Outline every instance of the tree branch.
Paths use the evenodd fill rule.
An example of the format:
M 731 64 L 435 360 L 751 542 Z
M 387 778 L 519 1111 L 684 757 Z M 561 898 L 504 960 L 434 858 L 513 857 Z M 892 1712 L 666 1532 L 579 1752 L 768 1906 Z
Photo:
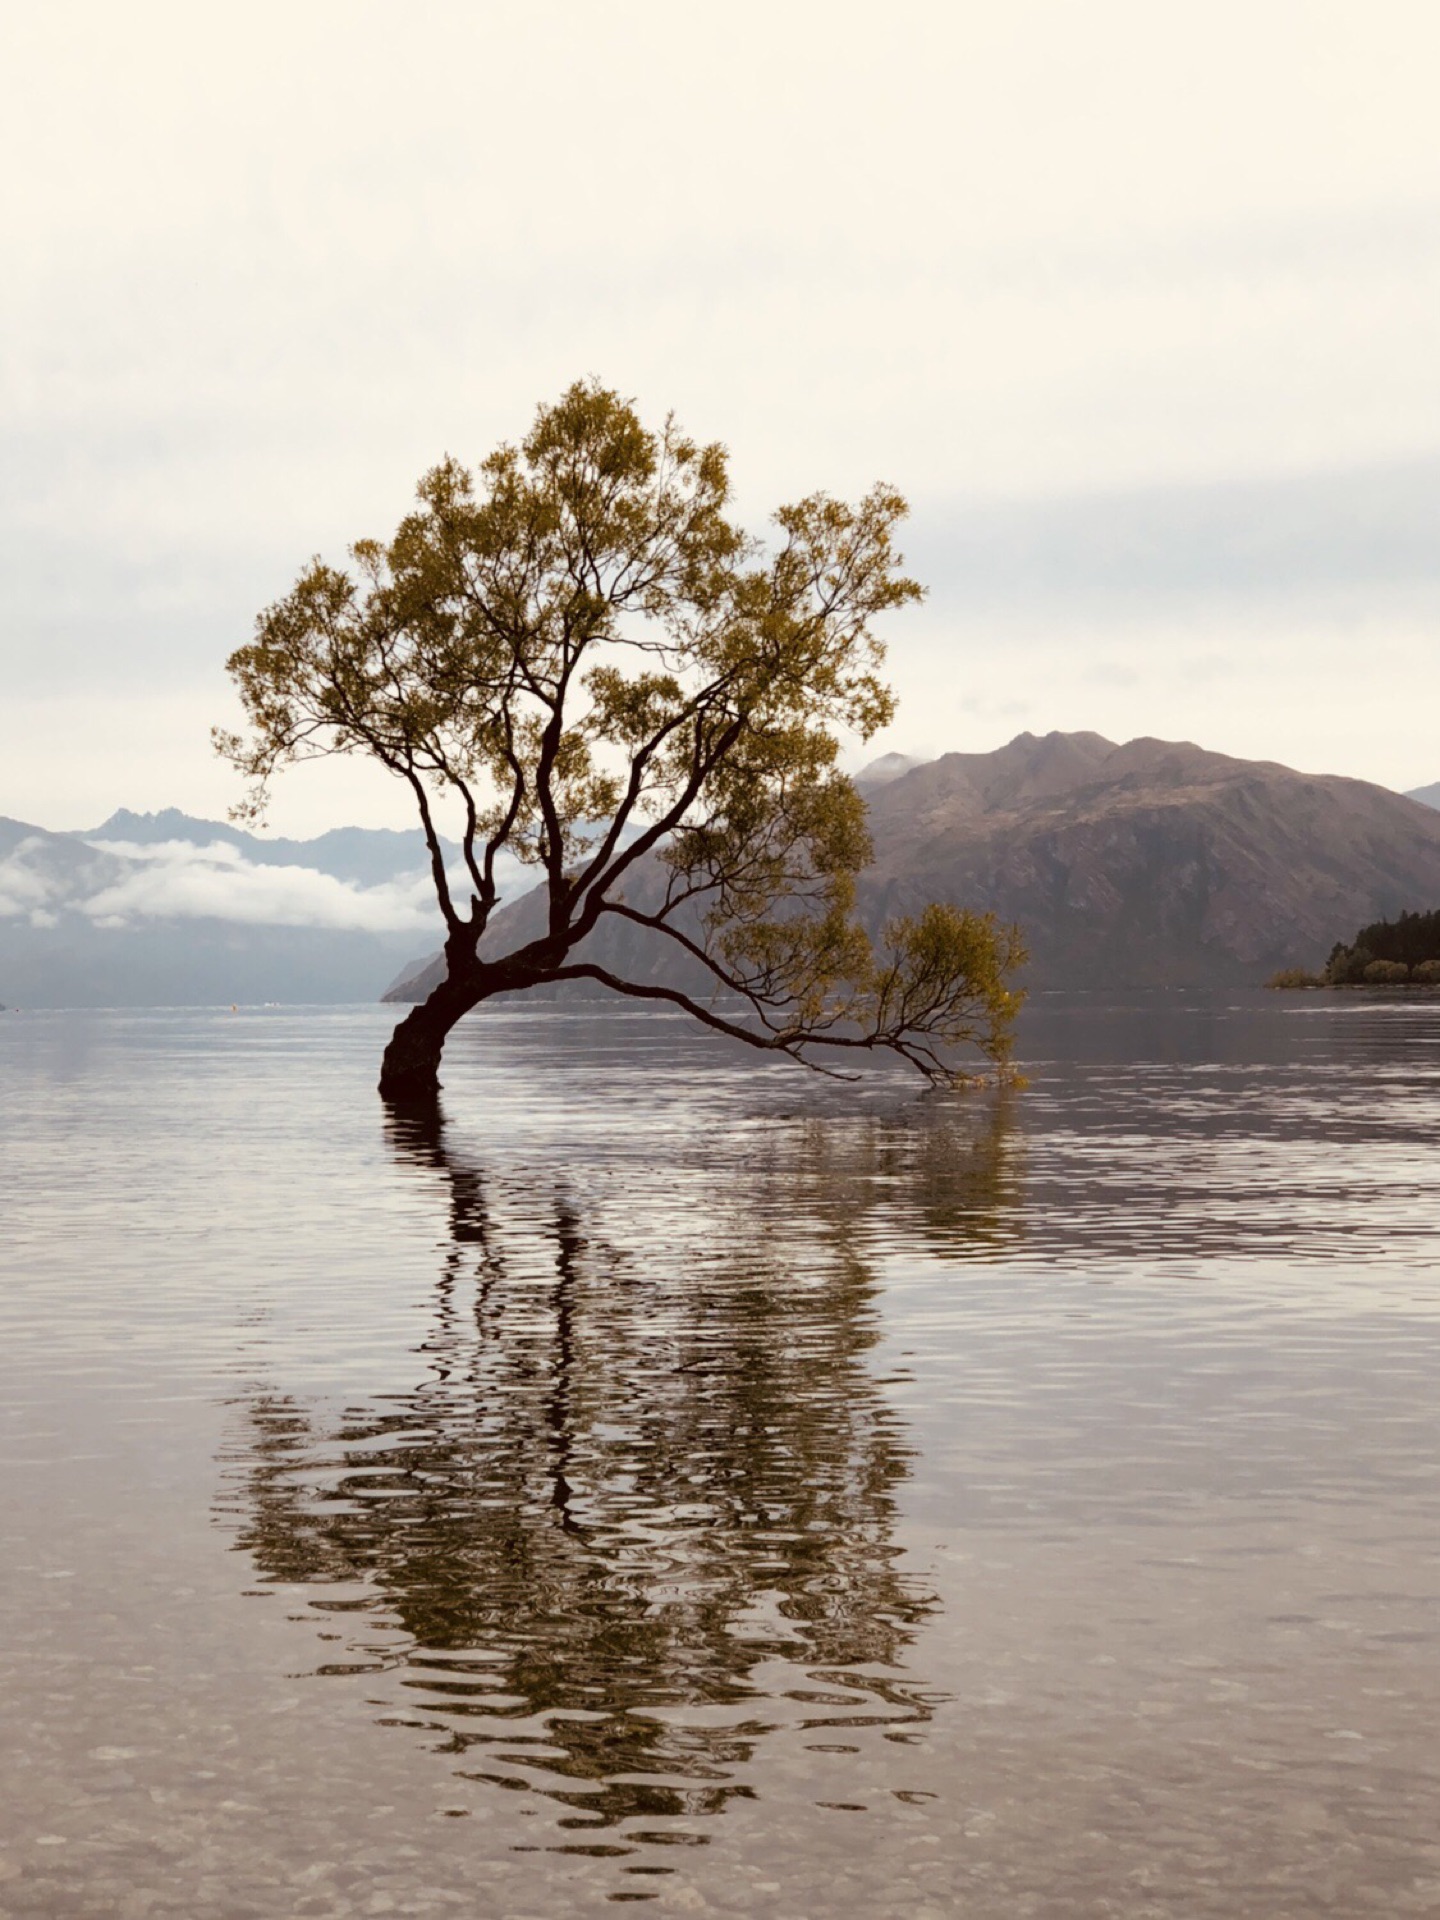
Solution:
M 411 765 L 401 769 L 414 794 L 421 818 L 430 860 L 432 877 L 440 907 L 448 929 L 452 934 L 461 930 L 462 922 L 454 907 L 445 870 L 443 851 L 434 825 L 428 798 L 423 782 Z
M 729 1020 L 677 988 L 628 982 L 595 963 L 579 963 L 546 972 L 545 979 L 557 981 L 591 979 L 623 996 L 666 1003 L 679 1007 L 710 1028 L 762 1051 L 785 1054 L 811 1070 L 831 1078 L 852 1079 L 857 1076 L 842 1074 L 808 1058 L 799 1050 L 806 1042 L 806 1036 L 799 1034 L 790 1037 L 757 1031 Z

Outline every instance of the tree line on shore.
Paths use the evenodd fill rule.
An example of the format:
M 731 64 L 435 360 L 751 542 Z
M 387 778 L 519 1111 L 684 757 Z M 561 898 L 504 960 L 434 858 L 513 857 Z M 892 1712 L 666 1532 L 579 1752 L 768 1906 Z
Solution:
M 1368 985 L 1407 985 L 1440 986 L 1440 908 L 1430 912 L 1403 912 L 1393 921 L 1380 920 L 1358 930 L 1352 942 L 1335 944 L 1320 974 L 1300 968 L 1283 969 L 1266 983 L 1275 988 Z

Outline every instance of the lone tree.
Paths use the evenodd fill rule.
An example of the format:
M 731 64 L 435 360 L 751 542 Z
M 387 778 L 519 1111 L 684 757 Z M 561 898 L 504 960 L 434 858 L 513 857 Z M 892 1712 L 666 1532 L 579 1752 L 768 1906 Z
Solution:
M 818 1057 L 888 1049 L 935 1082 L 956 1078 L 946 1050 L 966 1042 L 1003 1064 L 1019 999 L 1006 978 L 1023 956 L 1015 930 L 945 904 L 890 923 L 874 945 L 855 915 L 857 874 L 871 855 L 862 798 L 835 766 L 841 731 L 868 738 L 894 711 L 873 619 L 921 596 L 892 540 L 906 503 L 883 485 L 852 506 L 818 493 L 779 510 L 772 553 L 730 519 L 726 449 L 643 426 L 630 403 L 592 380 L 542 407 L 521 446 L 502 445 L 473 473 L 448 457 L 419 483 L 416 506 L 388 543 L 358 541 L 347 572 L 315 560 L 227 662 L 251 726 L 247 737 L 216 731 L 216 745 L 252 783 L 237 816 L 262 820 L 271 777 L 293 762 L 334 754 L 368 754 L 409 786 L 423 826 L 445 937 L 446 978 L 401 1020 L 384 1053 L 379 1092 L 393 1102 L 431 1099 L 447 1034 L 468 1011 L 497 993 L 581 978 L 638 999 L 668 1003 L 748 1045 L 820 1065 Z M 503 848 L 537 868 L 546 910 L 529 938 L 498 952 L 496 860 Z M 601 962 L 588 936 L 624 920 L 685 957 L 680 978 L 633 978 Z M 458 818 L 464 870 L 447 871 L 440 826 Z

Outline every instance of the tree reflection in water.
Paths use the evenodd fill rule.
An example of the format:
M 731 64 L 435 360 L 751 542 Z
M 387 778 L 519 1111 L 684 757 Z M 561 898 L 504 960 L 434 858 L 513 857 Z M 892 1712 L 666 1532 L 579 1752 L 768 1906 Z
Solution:
M 866 1361 L 876 1337 L 876 1278 L 860 1254 L 862 1214 L 881 1210 L 952 1253 L 1005 1237 L 1007 1145 L 1003 1109 L 975 1122 L 914 1128 L 871 1122 L 766 1124 L 723 1171 L 637 1169 L 582 1201 L 565 1175 L 490 1174 L 449 1147 L 438 1119 L 393 1119 L 394 1155 L 437 1181 L 449 1208 L 447 1240 L 423 1384 L 332 1420 L 279 1394 L 254 1398 L 238 1460 L 241 1539 L 265 1581 L 331 1590 L 309 1600 L 351 1644 L 323 1673 L 392 1668 L 415 1699 L 407 1725 L 433 1728 L 463 1777 L 550 1794 L 576 1828 L 715 1811 L 752 1788 L 757 1747 L 779 1726 L 901 1739 L 932 1710 L 902 1660 L 934 1597 L 896 1564 L 894 1495 L 907 1470 L 903 1430 Z

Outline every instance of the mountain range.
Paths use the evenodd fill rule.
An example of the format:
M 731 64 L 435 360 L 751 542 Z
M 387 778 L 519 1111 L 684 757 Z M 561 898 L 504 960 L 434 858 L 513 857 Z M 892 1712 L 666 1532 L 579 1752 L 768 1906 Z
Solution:
M 99 828 L 67 836 L 84 842 L 151 847 L 171 842 L 203 846 L 221 844 L 233 847 L 254 863 L 312 869 L 361 886 L 370 886 L 425 870 L 429 859 L 423 834 L 419 828 L 401 830 L 340 827 L 308 839 L 272 838 L 252 833 L 228 823 L 195 818 L 173 808 L 140 814 L 123 808 L 113 813 Z M 459 859 L 459 846 L 442 840 L 449 860 Z
M 860 884 L 860 912 L 871 930 L 936 898 L 987 910 L 1022 926 L 1032 955 L 1025 982 L 1033 988 L 1234 985 L 1259 982 L 1282 965 L 1316 963 L 1360 924 L 1409 908 L 1440 906 L 1440 810 L 1358 779 L 1302 774 L 1274 763 L 1239 760 L 1188 744 L 1141 738 L 1121 745 L 1093 733 L 1052 733 L 1025 733 L 988 755 L 955 753 L 915 765 L 892 756 L 857 777 L 868 803 L 875 855 Z M 677 965 L 671 943 L 624 923 L 606 923 L 592 936 L 591 957 L 640 979 L 699 980 Z M 520 899 L 497 915 L 488 940 L 497 951 L 528 936 L 539 901 Z M 422 998 L 439 977 L 439 960 L 395 983 L 387 999 Z M 659 874 L 637 876 L 631 891 L 638 904 L 659 890 Z
M 406 958 L 428 949 L 439 927 L 421 832 L 342 828 L 307 841 L 270 839 L 170 809 L 148 815 L 121 810 L 88 833 L 59 833 L 0 817 L 0 1000 L 12 1005 L 57 1007 L 373 1001 Z
M 990 755 L 951 754 L 902 775 L 869 796 L 875 859 L 864 883 L 864 911 L 872 924 L 938 897 L 986 907 L 1023 926 L 1032 954 L 1032 986 L 1235 985 L 1260 980 L 1283 964 L 1322 960 L 1332 944 L 1367 919 L 1440 900 L 1440 812 L 1365 781 L 1299 773 L 1275 763 L 1238 760 L 1187 744 L 1140 738 L 1122 746 L 1090 732 L 1024 735 Z
M 1022 735 L 992 754 L 949 754 L 928 762 L 889 754 L 856 776 L 868 799 L 876 856 L 861 882 L 861 908 L 872 927 L 933 897 L 993 909 L 1024 926 L 1032 952 L 1031 987 L 1253 982 L 1282 964 L 1314 964 L 1359 925 L 1402 909 L 1440 906 L 1440 782 L 1406 797 L 1360 781 L 1314 776 L 1149 739 L 1118 745 L 1093 734 Z M 310 839 L 273 838 L 181 813 L 119 810 L 94 830 L 67 834 L 0 817 L 0 1001 L 31 1006 L 340 1002 L 400 998 L 428 990 L 439 929 L 421 832 L 343 827 Z M 623 930 L 607 930 L 602 946 L 611 962 L 657 977 L 673 963 Z M 502 877 L 512 903 L 496 917 L 494 943 L 520 938 L 540 903 L 518 897 L 524 871 L 511 862 Z

